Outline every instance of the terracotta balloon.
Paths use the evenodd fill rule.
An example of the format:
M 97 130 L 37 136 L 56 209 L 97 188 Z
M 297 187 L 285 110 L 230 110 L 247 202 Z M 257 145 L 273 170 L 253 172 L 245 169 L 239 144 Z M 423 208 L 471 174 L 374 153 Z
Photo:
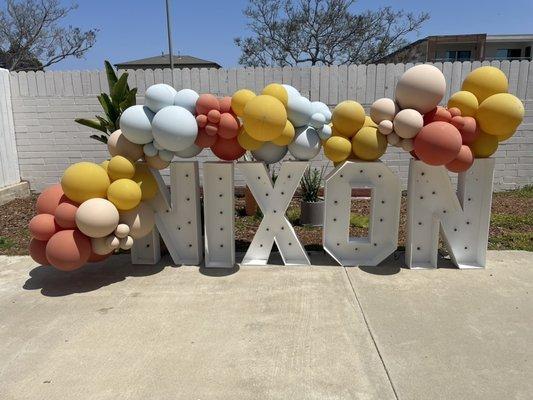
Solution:
M 54 213 L 55 221 L 61 228 L 66 229 L 72 229 L 76 228 L 75 216 L 78 208 L 78 204 L 74 202 L 63 196 L 61 203 L 59 204 Z
M 46 256 L 46 249 L 47 241 L 42 241 L 35 239 L 31 239 L 29 246 L 29 253 L 32 259 L 36 262 L 42 265 L 48 265 L 50 264 Z
M 221 137 L 218 137 L 217 141 L 211 148 L 212 152 L 219 158 L 226 161 L 232 161 L 237 159 L 243 156 L 246 151 L 245 149 L 241 147 L 236 137 L 229 139 L 225 139 Z
M 217 136 L 215 135 L 208 135 L 205 129 L 200 129 L 199 128 L 197 137 L 195 141 L 196 145 L 202 148 L 209 148 L 213 146 L 217 140 Z
M 36 203 L 36 210 L 38 214 L 44 213 L 49 214 L 54 214 L 55 210 L 61 201 L 64 194 L 61 184 L 56 184 L 45 189 L 39 196 Z
M 121 130 L 117 130 L 110 135 L 107 142 L 108 149 L 111 156 L 115 156 L 119 155 L 125 157 L 133 162 L 141 158 L 143 154 L 142 145 L 137 144 L 133 143 L 126 139 Z
M 220 120 L 221 114 L 219 110 L 213 109 L 214 110 L 210 110 L 207 114 L 207 118 L 208 122 L 215 124 L 219 124 L 218 123 Z
M 208 121 L 208 117 L 206 115 L 202 114 L 196 116 L 196 120 L 199 128 L 203 128 L 207 125 Z
M 239 131 L 239 124 L 238 120 L 235 116 L 230 113 L 223 113 L 220 117 L 219 124 L 218 135 L 223 138 L 227 139 L 231 139 L 237 136 Z
M 29 223 L 29 230 L 33 238 L 38 240 L 45 241 L 49 240 L 60 228 L 56 223 L 53 215 L 49 214 L 38 214 L 31 219 Z
M 197 114 L 203 114 L 207 115 L 210 110 L 220 110 L 219 101 L 214 95 L 210 94 L 203 94 L 199 96 L 199 97 L 196 103 L 196 110 Z
M 455 173 L 463 172 L 469 169 L 474 162 L 474 158 L 473 154 L 471 150 L 467 145 L 463 145 L 460 150 L 457 156 L 454 160 L 450 162 L 445 165 L 447 169 L 451 172 L 457 172 Z
M 450 107 L 452 108 L 448 108 L 448 112 L 451 114 L 452 118 L 457 116 L 461 116 L 462 115 L 461 110 L 457 107 Z
M 48 242 L 46 246 L 46 257 L 52 266 L 63 271 L 71 271 L 79 268 L 87 262 L 91 254 L 91 242 L 89 238 L 76 230 L 63 230 L 53 235 Z
M 462 136 L 463 144 L 469 144 L 476 140 L 479 135 L 479 129 L 476 122 L 475 118 L 466 116 L 468 117 L 463 117 L 463 122 L 464 122 L 463 126 L 460 130 L 461 136 Z
M 454 115 L 450 121 L 450 123 L 453 125 L 459 130 L 463 129 L 465 122 L 463 117 L 459 115 L 456 115 L 455 117 Z
M 222 113 L 230 113 L 231 111 L 231 102 L 232 98 L 228 96 L 222 97 L 224 98 L 219 99 L 219 105 L 221 114 Z
M 437 121 L 429 124 L 423 127 L 415 138 L 414 143 L 414 149 L 419 159 L 430 165 L 438 166 L 447 164 L 456 158 L 462 146 L 462 139 L 459 131 L 453 125 L 441 121 Z
M 452 117 L 449 111 L 444 108 L 444 107 L 439 106 L 424 115 L 424 125 L 426 125 L 432 122 L 440 121 L 449 122 L 450 122 Z
M 212 136 L 218 135 L 217 134 L 219 129 L 217 124 L 215 124 L 208 122 L 205 127 L 204 129 L 207 135 Z

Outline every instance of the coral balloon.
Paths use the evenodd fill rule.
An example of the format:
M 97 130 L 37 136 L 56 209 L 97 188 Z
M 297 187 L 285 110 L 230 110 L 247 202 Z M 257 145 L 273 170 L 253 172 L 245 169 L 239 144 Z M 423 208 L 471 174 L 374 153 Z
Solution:
M 219 101 L 220 113 L 230 113 L 232 112 L 231 107 L 231 97 L 227 96 L 226 96 L 218 100 Z
M 452 118 L 452 116 L 449 111 L 444 108 L 445 107 L 438 106 L 429 112 L 424 115 L 424 125 L 426 125 L 432 122 L 442 121 L 445 122 L 450 122 Z
M 351 154 L 352 150 L 352 146 L 351 141 L 341 136 L 331 136 L 324 144 L 324 153 L 328 159 L 334 162 L 340 162 L 346 160 Z
M 464 128 L 465 122 L 464 117 L 457 115 L 455 116 L 453 116 L 450 122 L 453 125 L 460 131 Z
M 35 239 L 31 239 L 29 246 L 29 253 L 32 259 L 39 264 L 44 266 L 50 264 L 46 256 L 46 247 L 47 243 L 46 241 L 42 241 Z
M 58 232 L 51 237 L 46 246 L 46 257 L 51 265 L 58 269 L 65 271 L 71 271 L 80 268 L 88 261 L 91 254 L 91 242 L 89 238 L 76 230 L 64 230 Z
M 264 95 L 269 95 L 276 98 L 277 99 L 281 102 L 282 102 L 284 106 L 287 106 L 288 102 L 288 94 L 286 89 L 280 84 L 275 83 L 271 83 L 264 88 L 261 94 Z
M 130 211 L 120 213 L 120 223 L 126 225 L 130 228 L 128 235 L 134 239 L 138 239 L 145 236 L 151 232 L 155 224 L 155 217 L 154 212 L 150 206 L 145 203 L 140 203 L 138 207 Z
M 231 109 L 237 116 L 242 117 L 244 116 L 244 109 L 247 103 L 252 99 L 256 97 L 255 93 L 247 89 L 241 89 L 234 93 L 231 99 Z
M 202 115 L 197 115 L 196 118 L 197 124 L 199 128 L 203 128 L 207 125 L 208 121 L 208 117 L 206 115 L 200 114 Z
M 374 102 L 371 106 L 370 111 L 370 116 L 373 121 L 377 124 L 385 120 L 392 121 L 399 110 L 398 106 L 395 101 L 389 98 L 380 98 Z
M 66 196 L 71 200 L 78 203 L 82 203 L 91 198 L 105 198 L 110 182 L 109 178 L 105 170 L 97 164 L 89 162 L 79 162 L 68 167 L 65 171 L 61 180 L 61 186 Z
M 29 229 L 30 233 L 33 238 L 38 240 L 45 241 L 49 240 L 60 228 L 56 223 L 53 215 L 49 214 L 38 214 L 31 219 L 29 223 Z
M 209 135 L 206 131 L 205 129 L 199 129 L 197 137 L 195 141 L 195 143 L 198 147 L 203 148 L 209 148 L 213 146 L 216 142 L 217 140 L 217 136 L 215 135 Z
M 110 159 L 107 167 L 107 171 L 109 176 L 111 180 L 124 179 L 129 179 L 133 177 L 135 173 L 135 169 L 134 165 L 130 160 L 123 156 L 117 155 Z
M 439 69 L 431 65 L 425 64 L 421 64 L 408 69 L 400 78 L 396 86 L 395 97 L 401 109 L 410 108 L 424 114 L 435 108 L 443 98 L 446 90 L 446 84 L 445 77 Z
M 505 136 L 514 133 L 522 121 L 525 113 L 523 104 L 518 98 L 508 93 L 498 93 L 487 98 L 480 104 L 476 114 L 476 118 L 482 130 L 488 134 L 499 136 Z
M 445 167 L 451 172 L 457 172 L 455 173 L 463 172 L 469 169 L 474 162 L 474 158 L 473 154 L 471 150 L 467 145 L 463 145 L 460 150 L 456 158 L 451 162 L 446 164 Z
M 474 117 L 476 113 L 479 104 L 477 98 L 473 93 L 466 91 L 462 90 L 457 92 L 452 95 L 448 101 L 447 106 L 449 108 L 458 108 L 461 112 L 462 117 Z
M 423 116 L 417 111 L 413 109 L 404 109 L 399 111 L 394 118 L 393 124 L 395 133 L 402 138 L 409 139 L 415 137 L 423 126 L 424 124 Z
M 210 94 L 203 94 L 199 96 L 199 97 L 196 103 L 196 110 L 197 114 L 203 114 L 207 115 L 210 110 L 215 110 L 220 111 L 220 107 L 218 99 L 214 95 Z
M 75 216 L 76 224 L 79 230 L 84 234 L 91 238 L 106 237 L 114 231 L 119 221 L 119 213 L 116 207 L 110 200 L 95 198 L 86 201 L 79 206 Z
M 120 179 L 113 182 L 108 188 L 107 195 L 108 200 L 114 204 L 118 210 L 123 211 L 129 210 L 137 207 L 141 200 L 142 196 L 142 191 L 138 184 L 132 180 L 128 179 Z
M 221 115 L 220 111 L 218 110 L 210 110 L 207 114 L 207 120 L 211 123 L 215 124 L 219 123 Z M 197 118 L 198 120 L 198 117 Z
M 115 156 L 119 155 L 125 157 L 131 161 L 135 161 L 139 159 L 143 156 L 143 149 L 141 145 L 130 142 L 122 133 L 121 130 L 117 130 L 111 134 L 108 139 L 107 144 L 108 149 L 111 156 Z
M 246 132 L 242 126 L 238 135 L 237 138 L 238 141 L 240 146 L 245 149 L 250 151 L 259 149 L 262 145 L 264 143 L 253 138 L 249 135 Z
M 49 214 L 54 214 L 57 207 L 62 200 L 64 193 L 61 184 L 56 184 L 43 190 L 43 191 L 38 197 L 36 203 L 36 210 L 38 214 L 44 213 Z
M 387 137 L 378 132 L 376 127 L 362 127 L 355 135 L 352 139 L 352 151 L 360 160 L 373 161 L 378 159 L 385 153 L 387 146 Z
M 263 142 L 273 140 L 280 136 L 285 128 L 287 119 L 287 113 L 282 103 L 277 99 L 271 96 L 263 95 L 259 95 L 248 101 L 244 109 L 243 120 L 244 118 L 243 126 L 247 133 L 255 139 Z
M 470 92 L 475 95 L 479 104 L 487 98 L 498 93 L 504 93 L 508 91 L 508 82 L 507 78 L 503 72 L 497 68 L 490 66 L 484 66 L 474 70 L 467 75 L 462 85 L 461 90 Z
M 460 131 L 462 138 L 463 144 L 469 144 L 473 142 L 479 135 L 479 130 L 475 118 L 466 116 L 468 117 L 463 117 L 463 126 Z
M 462 138 L 459 131 L 451 124 L 441 121 L 435 121 L 423 127 L 414 140 L 414 150 L 418 158 L 428 164 L 436 166 L 440 165 L 444 165 L 450 162 L 456 158 L 462 146 Z
M 145 160 L 147 165 L 151 168 L 158 170 L 161 170 L 167 168 L 170 164 L 170 162 L 162 159 L 157 155 L 153 156 L 145 156 Z
M 78 208 L 78 204 L 73 202 L 64 196 L 63 199 L 55 210 L 54 215 L 55 221 L 57 225 L 64 229 L 75 229 L 76 227 L 75 216 Z
M 232 114 L 228 113 L 224 113 L 220 115 L 218 134 L 221 138 L 230 139 L 234 138 L 238 135 L 239 129 L 239 122 L 237 118 Z
M 271 142 L 279 146 L 285 146 L 291 143 L 293 140 L 295 136 L 295 129 L 291 122 L 287 120 L 285 128 L 280 136 Z
M 497 151 L 498 145 L 498 136 L 490 135 L 480 130 L 478 137 L 471 143 L 469 145 L 475 158 L 488 158 Z
M 332 115 L 332 120 L 333 126 L 338 133 L 343 136 L 349 138 L 355 135 L 363 126 L 365 122 L 365 112 L 362 106 L 356 102 L 349 99 L 338 104 L 334 109 Z
M 239 143 L 236 137 L 229 139 L 225 139 L 221 137 L 218 137 L 217 141 L 211 148 L 212 152 L 219 158 L 226 161 L 230 161 L 235 160 L 243 156 L 247 149 L 242 148 Z

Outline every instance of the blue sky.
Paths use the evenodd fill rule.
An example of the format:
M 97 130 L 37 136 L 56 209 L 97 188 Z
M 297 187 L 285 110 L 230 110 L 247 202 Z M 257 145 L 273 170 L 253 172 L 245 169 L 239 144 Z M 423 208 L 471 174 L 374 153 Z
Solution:
M 165 0 L 78 0 L 79 8 L 69 15 L 67 23 L 87 29 L 96 27 L 100 30 L 96 44 L 87 54 L 85 59 L 67 59 L 51 68 L 64 70 L 81 69 L 100 69 L 105 58 L 114 63 L 152 56 L 167 50 L 165 7 Z M 513 6 L 502 6 L 502 1 L 488 0 L 483 2 L 470 0 L 425 1 L 411 0 L 400 1 L 362 0 L 357 2 L 355 10 L 375 9 L 381 6 L 390 6 L 408 11 L 428 11 L 432 16 L 420 32 L 419 37 L 436 34 L 483 33 L 495 34 L 533 33 L 531 18 L 533 14 L 533 2 L 529 0 L 513 0 L 507 3 Z M 175 53 L 187 54 L 215 61 L 227 68 L 238 65 L 239 50 L 233 43 L 234 37 L 246 34 L 246 21 L 241 12 L 248 0 L 172 0 L 173 5 L 174 41 Z M 72 1 L 61 0 L 67 5 Z M 414 40 L 418 37 L 414 35 L 409 38 Z

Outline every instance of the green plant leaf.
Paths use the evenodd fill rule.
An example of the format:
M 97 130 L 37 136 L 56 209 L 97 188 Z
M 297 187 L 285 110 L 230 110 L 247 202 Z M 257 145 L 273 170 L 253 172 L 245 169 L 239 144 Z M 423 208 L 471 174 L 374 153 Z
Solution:
M 81 118 L 78 118 L 74 121 L 85 126 L 89 127 L 93 129 L 96 129 L 105 133 L 107 133 L 107 130 L 104 124 L 103 126 L 100 121 L 97 119 L 98 120 L 93 120 Z
M 126 90 L 128 74 L 127 73 L 123 73 L 120 77 L 110 93 L 113 104 L 118 108 L 120 103 L 123 99 L 126 94 Z
M 106 127 L 106 132 L 111 133 L 115 131 L 116 130 L 116 126 L 114 122 L 108 120 L 100 116 L 96 116 L 96 118 L 100 121 L 101 125 Z
M 108 60 L 105 60 L 104 62 L 106 73 L 109 89 L 109 93 L 111 93 L 114 87 L 118 80 L 117 76 L 114 69 L 111 64 Z
M 108 139 L 107 138 L 105 135 L 91 135 L 90 138 L 94 139 L 101 142 L 105 144 L 107 144 Z
M 97 96 L 98 99 L 107 116 L 109 121 L 113 122 L 116 126 L 116 121 L 120 115 L 120 111 L 116 108 L 109 97 L 106 93 L 102 93 L 101 95 Z
M 126 109 L 134 105 L 136 105 L 136 98 L 137 88 L 131 89 L 133 90 L 128 91 L 124 99 L 120 104 L 119 107 L 121 112 L 122 112 Z

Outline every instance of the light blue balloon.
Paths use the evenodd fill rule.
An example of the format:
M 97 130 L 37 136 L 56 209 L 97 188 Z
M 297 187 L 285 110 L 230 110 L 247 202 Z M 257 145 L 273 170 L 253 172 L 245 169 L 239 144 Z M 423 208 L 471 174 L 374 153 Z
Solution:
M 325 124 L 329 124 L 331 121 L 332 114 L 329 108 L 325 103 L 319 101 L 315 101 L 311 103 L 312 107 L 312 114 L 319 113 L 325 116 Z
M 267 164 L 272 164 L 278 162 L 283 159 L 287 152 L 287 146 L 278 146 L 271 142 L 265 142 L 259 149 L 252 151 L 252 155 L 259 161 L 263 161 Z
M 175 152 L 175 156 L 182 158 L 190 158 L 195 156 L 199 154 L 203 149 L 195 144 L 194 144 L 189 147 L 183 150 Z
M 182 107 L 178 106 L 169 106 L 160 110 L 153 118 L 152 125 L 153 136 L 157 143 L 166 150 L 173 151 L 178 151 L 186 149 L 195 142 L 198 132 L 198 127 L 195 117 L 189 111 Z
M 124 137 L 133 143 L 140 144 L 145 144 L 153 141 L 152 128 L 151 124 L 154 117 L 154 114 L 148 107 L 140 105 L 135 105 L 126 109 L 121 115 L 119 125 Z
M 196 114 L 196 103 L 199 97 L 198 93 L 191 89 L 182 89 L 175 94 L 174 101 L 174 105 L 180 106 L 186 109 L 194 115 Z
M 332 135 L 332 129 L 330 125 L 323 125 L 322 128 L 317 130 L 319 136 L 321 140 L 325 140 L 329 139 Z
M 175 89 L 169 85 L 165 84 L 157 84 L 149 86 L 145 93 L 145 105 L 152 111 L 156 113 L 163 108 L 174 104 L 174 99 L 177 93 Z
M 311 103 L 306 97 L 300 96 L 296 98 L 289 99 L 287 106 L 287 110 L 288 118 L 295 128 L 305 126 L 309 124 L 310 119 L 312 115 L 312 108 Z
M 309 160 L 315 157 L 319 154 L 321 147 L 321 142 L 317 131 L 313 127 L 307 126 L 309 127 L 303 127 L 296 129 L 295 136 L 292 142 L 288 146 L 289 153 L 299 160 Z

